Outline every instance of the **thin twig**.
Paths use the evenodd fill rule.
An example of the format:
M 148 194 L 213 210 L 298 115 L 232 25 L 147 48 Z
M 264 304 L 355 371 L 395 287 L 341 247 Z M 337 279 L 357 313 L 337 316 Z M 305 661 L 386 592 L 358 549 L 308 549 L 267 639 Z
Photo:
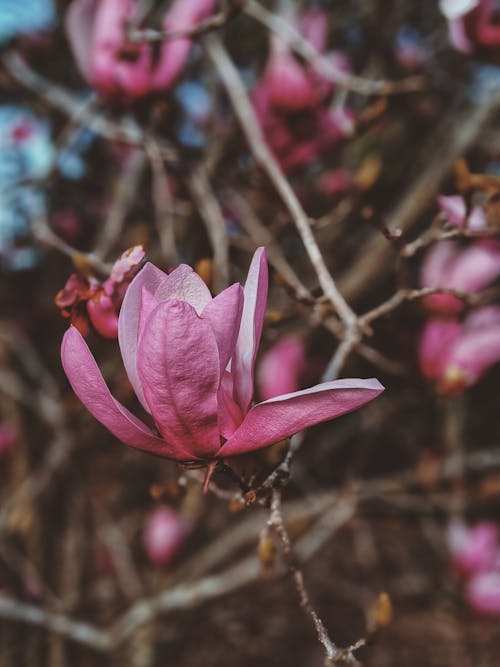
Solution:
M 216 294 L 223 290 L 229 284 L 229 239 L 222 210 L 210 184 L 206 170 L 202 164 L 194 170 L 188 177 L 189 190 L 198 210 L 200 216 L 205 224 L 212 248 L 214 261 L 214 281 L 213 288 Z
M 419 76 L 415 76 L 399 81 L 372 80 L 351 74 L 333 65 L 331 61 L 321 55 L 311 43 L 301 36 L 299 32 L 284 18 L 269 11 L 255 0 L 248 0 L 243 7 L 244 12 L 256 20 L 289 44 L 298 54 L 311 64 L 316 72 L 326 79 L 341 87 L 363 95 L 391 95 L 412 92 L 423 89 L 426 80 Z
M 235 113 L 255 159 L 272 183 L 288 210 L 296 226 L 325 296 L 329 300 L 341 319 L 347 324 L 355 322 L 356 316 L 339 291 L 326 265 L 322 254 L 311 230 L 308 217 L 268 146 L 239 74 L 218 37 L 210 34 L 205 40 L 207 51 L 220 76 Z

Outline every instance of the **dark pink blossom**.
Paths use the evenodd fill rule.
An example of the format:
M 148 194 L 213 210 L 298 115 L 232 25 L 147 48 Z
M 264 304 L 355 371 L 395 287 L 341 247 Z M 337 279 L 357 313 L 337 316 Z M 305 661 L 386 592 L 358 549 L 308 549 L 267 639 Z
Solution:
M 167 90 L 172 86 L 187 62 L 191 47 L 191 40 L 185 37 L 175 37 L 164 40 L 157 55 L 151 44 L 144 42 L 132 42 L 126 37 L 127 24 L 133 22 L 139 8 L 138 0 L 73 0 L 66 14 L 66 29 L 73 53 L 83 77 L 105 98 L 118 102 L 129 103 L 150 94 Z M 212 13 L 217 0 L 175 0 L 163 19 L 162 28 L 172 32 L 190 30 Z
M 138 399 L 156 427 L 155 431 L 134 415 L 112 396 L 86 343 L 77 329 L 72 326 L 65 334 L 62 346 L 63 366 L 74 391 L 90 412 L 118 438 L 130 446 L 176 460 L 207 462 L 250 452 L 275 443 L 303 429 L 354 410 L 377 396 L 384 389 L 376 379 L 347 379 L 324 383 L 305 390 L 280 396 L 252 405 L 254 389 L 253 372 L 265 314 L 268 282 L 265 252 L 261 247 L 254 255 L 244 289 L 235 283 L 213 299 L 203 280 L 188 266 L 182 265 L 168 275 L 147 263 L 128 288 L 119 316 L 119 342 L 126 371 Z

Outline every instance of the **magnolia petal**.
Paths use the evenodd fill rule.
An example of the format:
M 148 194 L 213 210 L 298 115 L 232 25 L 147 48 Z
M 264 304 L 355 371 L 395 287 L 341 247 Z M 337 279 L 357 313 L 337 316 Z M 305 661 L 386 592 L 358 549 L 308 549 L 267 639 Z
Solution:
M 253 371 L 257 352 L 261 336 L 266 307 L 268 286 L 268 272 L 265 248 L 261 247 L 255 251 L 249 270 L 244 289 L 244 303 L 240 329 L 232 362 L 232 372 L 234 376 L 234 386 L 235 398 L 244 414 L 247 410 L 253 395 Z
M 176 460 L 185 460 L 189 458 L 184 451 L 173 447 L 164 440 L 158 437 L 142 422 L 112 396 L 84 339 L 75 327 L 70 327 L 63 339 L 61 353 L 62 363 L 70 384 L 78 397 L 95 418 L 120 440 L 131 447 Z
M 159 302 L 154 295 L 147 288 L 143 287 L 142 290 L 142 296 L 140 304 L 139 324 L 138 328 L 137 343 L 138 344 L 144 330 L 145 324 L 147 320 L 153 311 L 159 304 Z
M 220 362 L 220 375 L 222 376 L 233 353 L 239 330 L 243 306 L 243 288 L 237 283 L 230 286 L 209 302 L 202 312 L 202 318 L 207 319 L 209 321 L 216 339 L 219 352 Z
M 243 454 L 275 443 L 297 432 L 324 421 L 327 421 L 352 411 L 378 396 L 385 388 L 375 379 L 343 379 L 321 384 L 305 390 L 274 398 L 256 405 L 249 411 L 241 425 L 220 450 L 218 456 L 225 457 Z
M 92 34 L 94 25 L 94 21 L 97 10 L 98 0 L 73 0 L 68 9 L 65 16 L 65 28 L 74 58 L 83 76 L 87 82 L 90 82 L 92 75 Z
M 220 365 L 217 344 L 209 322 L 199 317 L 193 307 L 188 302 L 175 300 L 160 303 L 147 320 L 138 347 L 138 370 L 145 396 L 158 428 L 168 441 L 190 452 L 190 459 L 209 457 L 215 454 L 221 445 L 217 422 L 217 392 L 220 380 Z
M 158 301 L 176 300 L 188 302 L 195 310 L 199 315 L 212 299 L 209 289 L 197 273 L 188 265 L 182 264 L 169 274 L 154 293 Z
M 227 440 L 231 437 L 243 421 L 243 415 L 240 408 L 235 402 L 233 398 L 233 377 L 228 371 L 224 371 L 218 393 L 218 421 L 220 434 Z
M 160 284 L 168 278 L 166 274 L 150 263 L 146 263 L 132 281 L 126 291 L 120 312 L 118 324 L 118 339 L 123 361 L 128 377 L 137 396 L 144 409 L 150 412 L 143 392 L 142 385 L 137 370 L 136 358 L 137 354 L 137 345 L 143 288 L 152 293 L 156 292 Z

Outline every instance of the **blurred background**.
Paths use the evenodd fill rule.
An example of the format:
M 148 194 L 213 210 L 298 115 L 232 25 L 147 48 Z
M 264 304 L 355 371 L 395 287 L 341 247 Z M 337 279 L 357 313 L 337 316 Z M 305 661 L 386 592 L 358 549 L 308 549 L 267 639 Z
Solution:
M 339 377 L 378 377 L 387 390 L 362 410 L 308 430 L 298 444 L 283 495 L 283 514 L 311 601 L 337 647 L 358 645 L 352 654 L 366 667 L 496 667 L 500 648 L 500 426 L 498 405 L 500 381 L 500 116 L 500 8 L 494 0 L 391 1 L 129 0 L 1 0 L 0 15 L 0 667 L 130 666 L 324 666 L 325 656 L 309 615 L 302 609 L 278 539 L 267 528 L 269 498 L 262 486 L 286 455 L 286 442 L 265 450 L 240 463 L 245 485 L 217 471 L 207 494 L 202 491 L 203 473 L 123 446 L 88 413 L 71 390 L 60 363 L 60 341 L 70 322 L 84 334 L 115 397 L 134 409 L 136 401 L 123 367 L 116 338 L 117 317 L 126 288 L 146 258 L 166 272 L 183 262 L 194 267 L 215 295 L 232 282 L 244 282 L 254 248 L 265 245 L 270 267 L 270 290 L 257 371 L 258 401 Z M 350 326 L 326 290 L 324 268 L 358 319 Z M 310 261 L 318 248 L 324 263 Z

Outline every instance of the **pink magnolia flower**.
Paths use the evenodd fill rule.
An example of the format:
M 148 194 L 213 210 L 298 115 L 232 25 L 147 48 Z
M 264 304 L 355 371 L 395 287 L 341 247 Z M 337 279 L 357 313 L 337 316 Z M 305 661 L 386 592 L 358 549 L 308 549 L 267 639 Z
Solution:
M 66 14 L 66 29 L 73 53 L 83 77 L 104 97 L 120 102 L 128 103 L 153 93 L 168 90 L 173 84 L 187 62 L 191 47 L 191 39 L 180 37 L 168 39 L 161 44 L 158 55 L 150 44 L 143 42 L 129 42 L 126 33 L 127 23 L 132 22 L 139 8 L 139 0 L 73 0 Z M 172 32 L 190 30 L 212 13 L 217 0 L 175 0 L 163 19 L 162 28 Z
M 473 610 L 486 615 L 500 615 L 500 571 L 484 571 L 473 575 L 467 583 L 465 589 L 465 599 Z
M 167 565 L 179 551 L 183 545 L 191 530 L 190 525 L 177 514 L 173 511 L 165 507 L 154 510 L 147 518 L 144 527 L 143 538 L 143 542 L 146 553 L 150 561 L 157 565 Z
M 62 362 L 68 378 L 75 392 L 90 412 L 119 439 L 130 446 L 178 461 L 208 462 L 250 452 L 275 443 L 303 429 L 354 410 L 377 396 L 384 389 L 376 379 L 347 379 L 321 384 L 302 391 L 284 395 L 253 405 L 253 371 L 265 314 L 268 281 L 265 251 L 261 247 L 254 255 L 244 289 L 235 283 L 213 299 L 200 277 L 189 266 L 181 265 L 168 275 L 147 263 L 128 288 L 119 316 L 119 342 L 126 371 L 139 401 L 154 423 L 156 431 L 134 415 L 112 396 L 87 345 L 78 330 L 72 326 L 65 334 L 62 346 Z
M 448 526 L 447 541 L 453 566 L 459 573 L 469 576 L 485 570 L 491 569 L 497 555 L 499 534 L 496 526 L 490 522 L 482 521 L 470 528 L 460 521 L 454 521 Z
M 419 341 L 418 352 L 420 367 L 423 375 L 429 380 L 436 383 L 439 392 L 448 395 L 460 393 L 466 388 L 476 383 L 488 370 L 491 366 L 500 361 L 500 306 L 490 306 L 473 311 L 462 323 L 452 320 L 431 319 L 424 327 Z
M 118 315 L 125 292 L 132 279 L 136 274 L 145 254 L 142 246 L 134 246 L 123 253 L 113 266 L 110 276 L 102 284 L 94 278 L 75 273 L 70 276 L 63 289 L 59 291 L 55 298 L 55 302 L 64 317 L 70 318 L 71 323 L 85 336 L 89 334 L 91 326 L 103 337 L 112 339 L 118 336 Z
M 459 243 L 449 240 L 445 240 L 437 243 L 428 251 L 422 264 L 421 275 L 421 283 L 423 287 L 437 287 L 448 288 L 471 293 L 477 293 L 483 289 L 500 275 L 500 244 L 492 241 L 479 241 L 464 247 Z M 463 302 L 452 294 L 435 294 L 425 298 L 425 303 L 430 309 L 446 314 L 451 314 L 459 312 L 463 309 Z
M 500 47 L 500 26 L 496 20 L 496 5 L 494 0 L 440 0 L 440 8 L 448 23 L 450 41 L 455 49 L 464 53 L 470 53 L 478 47 L 493 49 Z

